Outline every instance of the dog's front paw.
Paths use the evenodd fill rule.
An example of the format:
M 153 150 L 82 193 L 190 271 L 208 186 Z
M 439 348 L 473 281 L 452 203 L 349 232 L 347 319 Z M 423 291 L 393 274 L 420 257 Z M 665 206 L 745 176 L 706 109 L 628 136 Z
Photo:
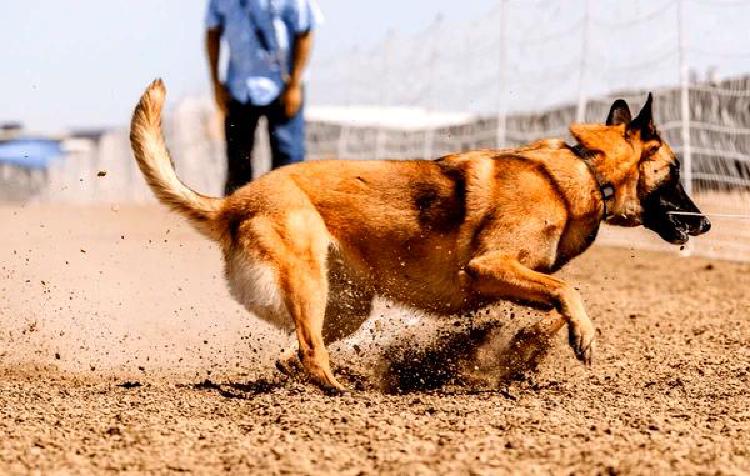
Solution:
M 587 365 L 591 365 L 593 360 L 593 356 L 595 349 L 595 329 L 592 322 L 586 323 L 570 323 L 569 328 L 569 342 L 575 353 L 577 359 Z

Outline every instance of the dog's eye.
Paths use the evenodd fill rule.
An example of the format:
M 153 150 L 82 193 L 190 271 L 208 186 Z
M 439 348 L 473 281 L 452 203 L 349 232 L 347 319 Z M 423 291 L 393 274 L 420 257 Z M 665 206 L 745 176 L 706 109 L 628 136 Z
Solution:
M 648 156 L 652 156 L 653 155 L 660 149 L 661 145 L 659 142 L 653 142 L 648 144 L 645 150 L 645 151 Z

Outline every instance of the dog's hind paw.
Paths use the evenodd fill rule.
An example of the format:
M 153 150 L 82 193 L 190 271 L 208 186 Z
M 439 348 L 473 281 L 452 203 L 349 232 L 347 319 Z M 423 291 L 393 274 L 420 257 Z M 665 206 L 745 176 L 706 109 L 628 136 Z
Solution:
M 341 396 L 349 393 L 349 389 L 340 383 L 338 381 L 331 372 L 311 372 L 311 377 L 326 394 L 332 396 Z
M 338 386 L 320 385 L 321 390 L 328 396 L 337 397 L 346 395 L 350 393 L 350 389 L 339 384 Z
M 275 366 L 278 371 L 288 377 L 297 377 L 303 372 L 303 368 L 301 363 L 295 352 L 292 356 L 283 356 L 275 362 Z

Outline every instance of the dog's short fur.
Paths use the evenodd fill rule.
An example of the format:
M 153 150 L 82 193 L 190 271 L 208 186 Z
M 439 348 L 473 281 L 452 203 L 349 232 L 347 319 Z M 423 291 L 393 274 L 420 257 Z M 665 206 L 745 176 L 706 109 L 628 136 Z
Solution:
M 221 245 L 226 260 L 226 275 L 232 295 L 251 312 L 285 329 L 296 330 L 301 363 L 311 377 L 323 387 L 343 389 L 331 371 L 325 344 L 354 332 L 369 315 L 371 298 L 378 294 L 407 305 L 442 314 L 464 312 L 503 298 L 557 308 L 569 328 L 570 342 L 579 360 L 591 363 L 595 332 L 578 292 L 570 284 L 549 275 L 592 244 L 602 220 L 626 226 L 646 225 L 671 243 L 685 243 L 688 234 L 702 234 L 710 226 L 705 218 L 670 215 L 668 211 L 698 211 L 679 185 L 677 162 L 668 144 L 662 141 L 653 124 L 650 99 L 634 121 L 624 100 L 615 102 L 605 125 L 572 125 L 571 130 L 579 145 L 572 147 L 559 140 L 544 140 L 517 149 L 473 151 L 449 156 L 433 161 L 316 161 L 287 166 L 265 175 L 225 198 L 206 197 L 193 191 L 176 178 L 159 124 L 166 91 L 160 80 L 150 86 L 136 107 L 131 126 L 131 141 L 139 167 L 159 200 L 186 216 L 198 230 Z M 330 293 L 348 291 L 329 300 Z

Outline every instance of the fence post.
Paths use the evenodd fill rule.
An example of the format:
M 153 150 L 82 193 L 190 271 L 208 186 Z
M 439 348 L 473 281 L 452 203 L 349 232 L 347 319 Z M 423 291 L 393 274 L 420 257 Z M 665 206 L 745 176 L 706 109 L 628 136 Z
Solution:
M 679 60 L 680 78 L 681 100 L 681 111 L 683 158 L 682 168 L 685 191 L 691 196 L 693 191 L 691 137 L 689 90 L 689 69 L 686 56 L 686 38 L 685 17 L 684 12 L 685 4 L 685 0 L 679 0 L 677 7 Z M 688 256 L 692 254 L 694 250 L 694 242 L 691 240 L 683 250 L 683 256 Z
M 584 11 L 584 20 L 582 36 L 581 55 L 579 67 L 578 90 L 578 101 L 576 113 L 576 123 L 585 123 L 585 116 L 587 99 L 586 94 L 586 75 L 589 37 L 590 21 L 590 0 L 585 0 Z
M 684 0 L 680 0 L 678 5 L 679 47 L 680 78 L 681 90 L 681 114 L 682 128 L 683 150 L 683 168 L 686 193 L 691 194 L 692 190 L 692 163 L 690 115 L 689 88 L 689 68 L 687 62 L 686 55 L 684 13 L 685 4 Z
M 505 147 L 506 139 L 506 114 L 507 108 L 505 91 L 506 89 L 505 81 L 506 55 L 506 6 L 507 0 L 500 0 L 500 33 L 499 56 L 499 65 L 498 90 L 499 99 L 497 120 L 496 145 L 498 149 Z

